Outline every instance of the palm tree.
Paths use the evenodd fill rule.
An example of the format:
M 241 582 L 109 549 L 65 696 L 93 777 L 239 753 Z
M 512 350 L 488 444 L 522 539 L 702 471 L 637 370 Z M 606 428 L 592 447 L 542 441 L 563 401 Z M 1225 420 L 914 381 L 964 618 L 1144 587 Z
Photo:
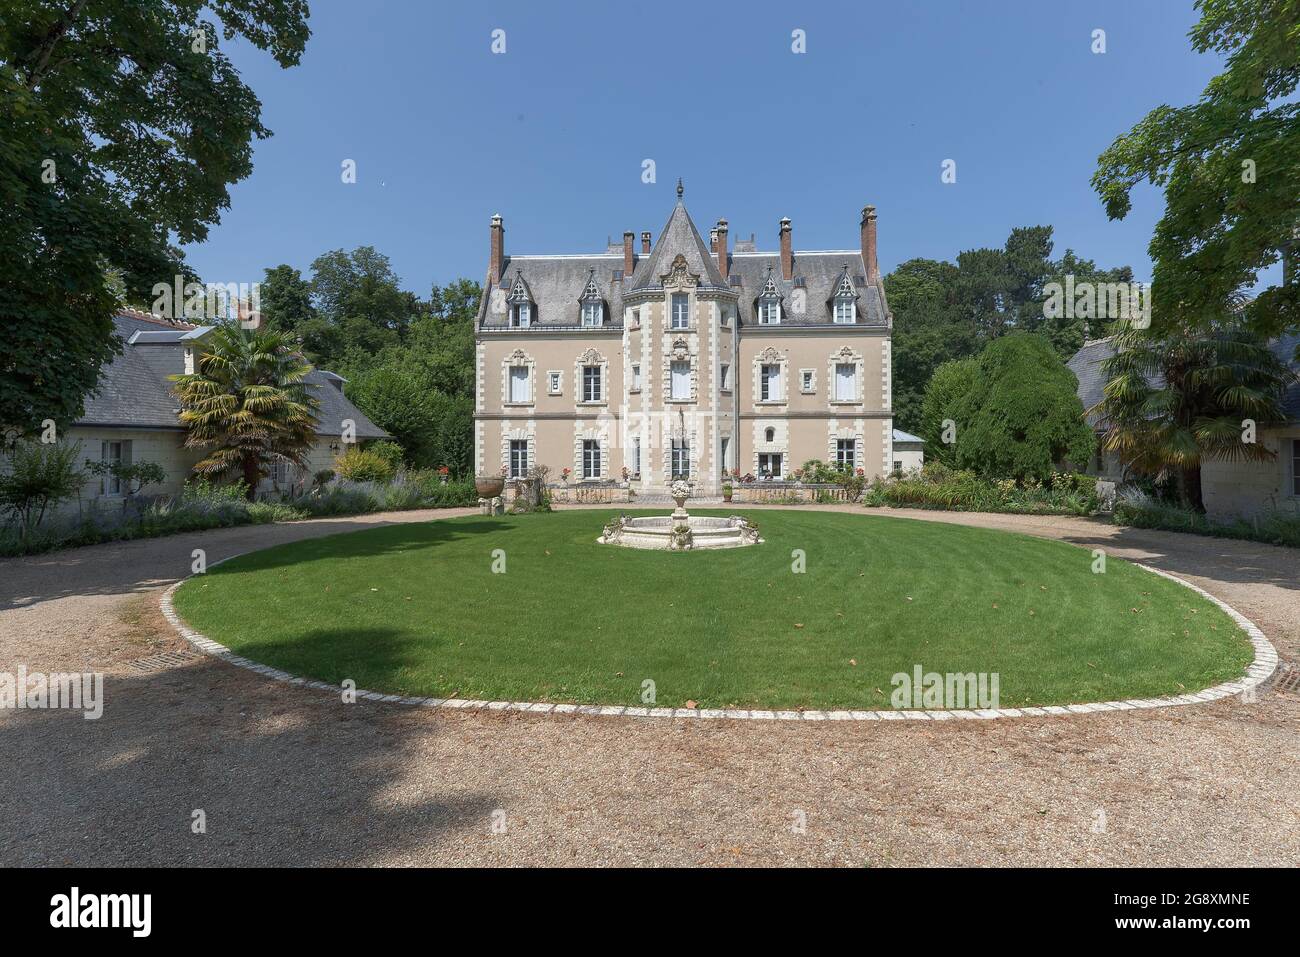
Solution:
M 315 424 L 319 401 L 310 394 L 305 378 L 311 368 L 287 334 L 263 329 L 247 330 L 231 322 L 219 326 L 205 339 L 193 373 L 171 376 L 174 392 L 181 401 L 181 422 L 189 428 L 185 446 L 212 450 L 193 469 L 206 477 L 236 476 L 244 481 L 249 500 L 254 499 L 256 487 L 277 460 L 305 467 L 308 453 L 316 438 Z
M 1108 430 L 1101 446 L 1134 470 L 1154 476 L 1159 483 L 1175 476 L 1183 505 L 1204 513 L 1200 468 L 1206 460 L 1266 462 L 1277 456 L 1258 441 L 1247 441 L 1247 420 L 1254 421 L 1256 429 L 1286 421 L 1281 401 L 1284 391 L 1297 377 L 1269 348 L 1267 341 L 1230 319 L 1207 330 L 1182 327 L 1154 335 L 1150 331 L 1126 327 L 1116 337 L 1117 353 L 1102 364 L 1107 380 L 1102 399 L 1088 414 L 1098 413 Z

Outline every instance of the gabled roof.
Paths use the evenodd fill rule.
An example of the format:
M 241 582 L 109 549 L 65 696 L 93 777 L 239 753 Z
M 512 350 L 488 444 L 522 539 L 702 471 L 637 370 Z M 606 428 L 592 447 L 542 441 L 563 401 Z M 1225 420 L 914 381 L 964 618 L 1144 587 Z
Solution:
M 701 237 L 687 211 L 683 200 L 679 197 L 649 256 L 637 264 L 634 271 L 631 288 L 633 292 L 660 287 L 662 276 L 669 274 L 671 264 L 679 254 L 684 256 L 689 273 L 700 276 L 700 287 L 729 288 L 718 269 L 713 255 Z
M 892 429 L 892 441 L 895 445 L 908 444 L 924 444 L 924 439 L 897 429 Z
M 84 412 L 76 426 L 185 430 L 178 419 L 180 402 L 171 392 L 170 375 L 184 373 L 186 348 L 212 328 L 176 324 L 130 311 L 119 314 L 114 321 L 116 334 L 123 342 L 123 352 L 104 367 L 96 390 L 86 398 Z M 350 401 L 333 382 L 343 380 L 332 373 L 314 369 L 305 378 L 319 402 L 317 433 L 323 436 L 342 435 L 342 420 L 353 419 L 358 439 L 373 439 L 389 437 Z

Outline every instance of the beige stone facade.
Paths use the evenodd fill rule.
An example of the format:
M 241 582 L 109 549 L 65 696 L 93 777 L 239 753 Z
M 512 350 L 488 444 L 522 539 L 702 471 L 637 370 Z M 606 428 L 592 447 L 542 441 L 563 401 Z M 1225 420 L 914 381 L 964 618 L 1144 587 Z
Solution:
M 629 231 L 621 248 L 590 256 L 505 256 L 501 217 L 492 219 L 491 261 L 478 324 L 475 464 L 477 474 L 517 474 L 544 465 L 550 482 L 625 482 L 639 492 L 662 492 L 675 476 L 688 476 L 700 494 L 716 494 L 726 473 L 786 479 L 807 460 L 841 461 L 873 478 L 892 469 L 890 317 L 874 259 L 875 211 L 863 211 L 863 249 L 802 253 L 789 249 L 790 222 L 782 221 L 783 254 L 757 252 L 749 242 L 728 250 L 726 222 L 720 221 L 707 248 L 680 200 L 652 250 L 645 232 L 640 255 L 634 254 Z

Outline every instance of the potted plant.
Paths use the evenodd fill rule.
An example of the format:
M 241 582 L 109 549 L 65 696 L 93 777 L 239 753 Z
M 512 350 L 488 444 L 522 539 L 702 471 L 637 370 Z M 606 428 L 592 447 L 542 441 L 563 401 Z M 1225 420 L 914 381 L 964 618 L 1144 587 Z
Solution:
M 724 502 L 731 503 L 733 496 L 733 485 L 728 481 L 723 483 L 722 487 L 722 491 Z
M 674 501 L 678 509 L 683 509 L 690 494 L 690 486 L 688 482 L 682 479 L 677 479 L 672 484 L 670 488 L 670 494 Z
M 480 498 L 491 499 L 500 496 L 504 490 L 505 480 L 508 470 L 506 466 L 502 466 L 499 475 L 495 476 L 482 475 L 476 476 L 475 481 L 476 490 Z

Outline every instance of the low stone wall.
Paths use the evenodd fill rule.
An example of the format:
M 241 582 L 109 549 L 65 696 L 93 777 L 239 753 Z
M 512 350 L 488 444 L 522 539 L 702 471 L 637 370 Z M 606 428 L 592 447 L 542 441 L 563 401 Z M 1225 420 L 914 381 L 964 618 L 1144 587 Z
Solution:
M 610 482 L 594 483 L 577 482 L 548 484 L 547 489 L 554 504 L 611 504 L 632 502 L 633 496 L 630 487 L 619 483 Z
M 773 482 L 757 481 L 750 483 L 735 483 L 733 487 L 732 502 L 749 504 L 811 502 L 855 502 L 860 494 L 836 484 Z

